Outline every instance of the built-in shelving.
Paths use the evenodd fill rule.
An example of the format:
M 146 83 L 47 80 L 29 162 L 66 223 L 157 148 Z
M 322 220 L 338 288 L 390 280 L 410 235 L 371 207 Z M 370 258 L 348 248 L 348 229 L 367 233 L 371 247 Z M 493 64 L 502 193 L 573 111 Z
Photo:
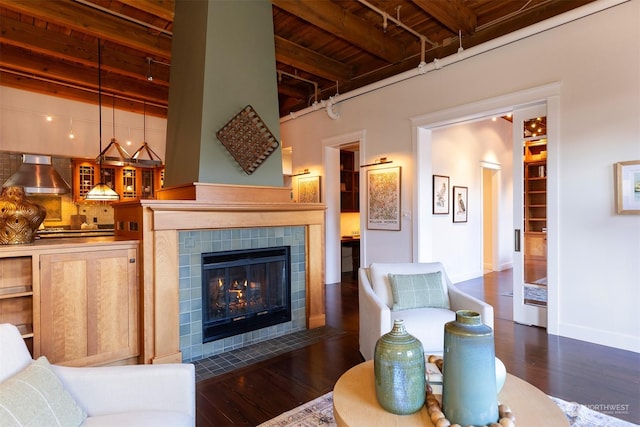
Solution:
M 340 150 L 340 183 L 341 205 L 341 212 L 359 212 L 359 172 L 355 166 L 355 153 L 352 151 Z
M 547 205 L 547 138 L 543 135 L 525 139 L 523 156 L 524 166 L 524 216 L 525 238 L 525 252 L 528 257 L 541 258 L 546 258 Z
M 18 326 L 21 334 L 26 340 L 31 340 L 33 336 L 33 302 L 32 271 L 32 258 L 29 256 L 12 256 L 5 258 L 0 258 L 0 323 L 10 323 Z M 30 342 L 27 343 L 31 347 Z

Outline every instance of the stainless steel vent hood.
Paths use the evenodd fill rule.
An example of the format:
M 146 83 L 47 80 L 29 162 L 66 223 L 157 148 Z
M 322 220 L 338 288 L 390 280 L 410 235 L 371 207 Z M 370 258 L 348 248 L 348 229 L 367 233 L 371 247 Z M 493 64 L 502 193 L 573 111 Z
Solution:
M 53 194 L 64 194 L 70 192 L 70 186 L 60 175 L 55 169 L 52 164 L 51 156 L 39 155 L 31 155 L 23 154 L 22 158 L 23 162 L 19 168 L 3 185 L 3 187 L 23 187 L 26 193 Z

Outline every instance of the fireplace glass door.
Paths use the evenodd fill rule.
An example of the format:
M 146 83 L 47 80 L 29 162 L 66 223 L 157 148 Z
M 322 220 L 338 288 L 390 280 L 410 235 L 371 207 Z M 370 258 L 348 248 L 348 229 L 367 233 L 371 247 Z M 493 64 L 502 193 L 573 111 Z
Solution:
M 203 254 L 203 334 L 205 342 L 254 330 L 291 320 L 290 296 L 289 247 L 256 249 Z

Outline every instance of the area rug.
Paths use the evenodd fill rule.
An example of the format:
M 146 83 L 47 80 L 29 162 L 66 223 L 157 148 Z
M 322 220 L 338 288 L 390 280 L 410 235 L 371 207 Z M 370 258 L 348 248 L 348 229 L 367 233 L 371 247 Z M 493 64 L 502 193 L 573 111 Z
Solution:
M 333 415 L 333 398 L 332 391 L 322 396 L 284 413 L 279 416 L 259 425 L 258 427 L 335 427 L 336 425 Z M 550 397 L 561 409 L 565 414 L 571 427 L 637 427 L 639 426 L 593 410 L 583 405 L 573 402 L 568 402 L 558 398 Z

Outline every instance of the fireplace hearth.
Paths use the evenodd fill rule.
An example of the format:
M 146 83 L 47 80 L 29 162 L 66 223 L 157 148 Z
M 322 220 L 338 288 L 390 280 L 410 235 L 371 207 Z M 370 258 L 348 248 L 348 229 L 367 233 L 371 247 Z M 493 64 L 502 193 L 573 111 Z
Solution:
M 291 321 L 291 280 L 290 267 L 291 263 L 290 248 L 286 246 L 268 248 L 235 250 L 202 254 L 202 262 L 203 342 L 208 342 L 286 322 Z

